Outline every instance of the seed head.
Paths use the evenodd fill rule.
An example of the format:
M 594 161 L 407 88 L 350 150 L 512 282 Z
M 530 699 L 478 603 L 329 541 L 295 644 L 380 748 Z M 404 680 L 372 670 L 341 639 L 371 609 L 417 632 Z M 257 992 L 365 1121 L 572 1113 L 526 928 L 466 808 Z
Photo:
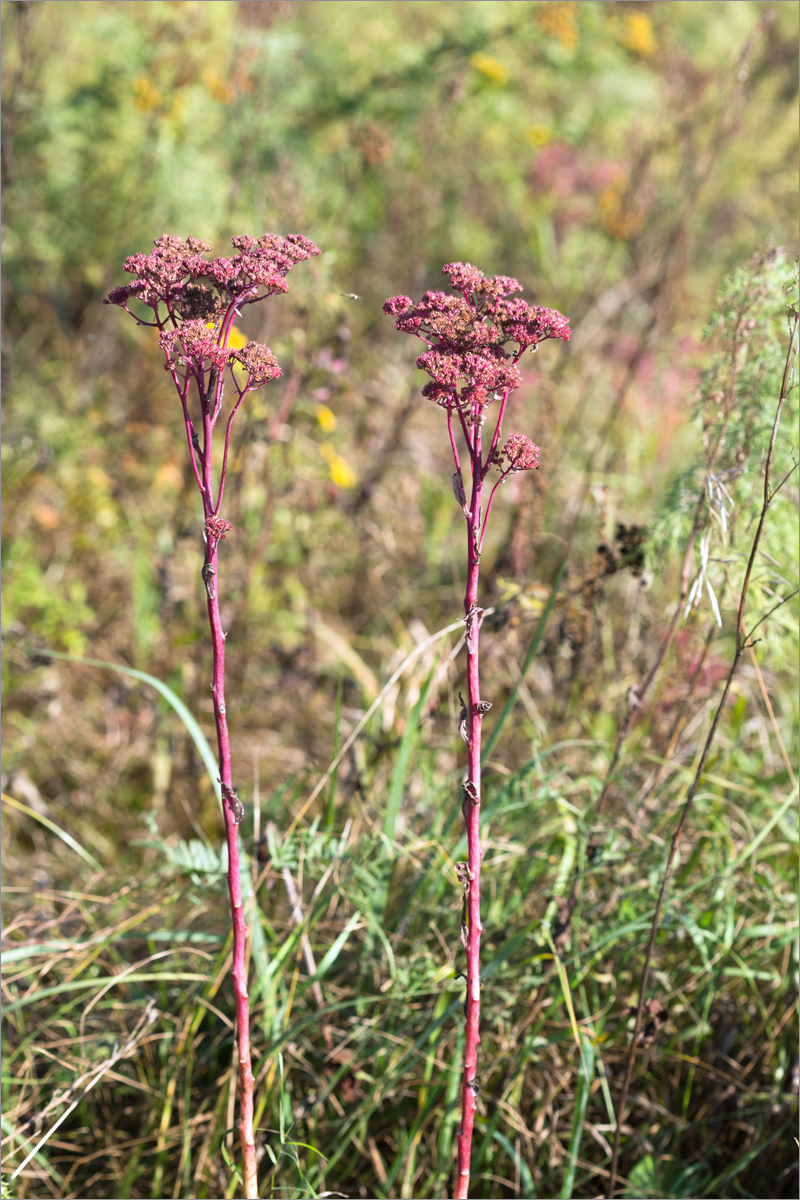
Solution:
M 225 539 L 227 533 L 231 531 L 233 527 L 230 522 L 218 516 L 212 516 L 205 521 L 204 525 L 207 535 L 217 541 L 221 541 Z
M 281 375 L 281 369 L 274 354 L 267 346 L 252 341 L 240 350 L 235 350 L 231 353 L 230 358 L 240 363 L 250 376 L 250 387 L 255 387 Z

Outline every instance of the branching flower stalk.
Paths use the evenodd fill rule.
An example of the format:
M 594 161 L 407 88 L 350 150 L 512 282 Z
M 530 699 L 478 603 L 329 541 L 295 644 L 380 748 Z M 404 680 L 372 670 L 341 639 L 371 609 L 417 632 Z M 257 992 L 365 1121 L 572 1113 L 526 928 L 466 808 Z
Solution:
M 480 697 L 479 640 L 483 614 L 478 597 L 480 565 L 488 519 L 499 487 L 511 474 L 539 467 L 539 447 L 523 435 L 513 434 L 501 445 L 502 424 L 510 394 L 524 382 L 518 364 L 523 354 L 548 338 L 569 340 L 569 321 L 557 311 L 529 305 L 515 294 L 523 290 L 515 278 L 500 276 L 488 278 L 470 264 L 452 263 L 443 268 L 455 293 L 428 290 L 417 305 L 407 295 L 386 300 L 383 312 L 396 318 L 396 329 L 415 335 L 429 348 L 417 358 L 417 366 L 432 376 L 422 393 L 446 410 L 448 431 L 455 467 L 451 485 L 467 526 L 467 575 L 464 601 L 467 657 L 467 704 L 462 698 L 459 731 L 468 751 L 467 779 L 463 783 L 462 809 L 468 840 L 468 862 L 455 866 L 463 891 L 461 938 L 467 957 L 467 987 L 461 1121 L 457 1136 L 458 1150 L 454 1198 L 468 1197 L 472 1138 L 477 1103 L 480 1008 L 481 870 L 480 818 L 481 802 L 481 734 L 483 717 L 492 705 Z M 459 429 L 470 468 L 468 499 L 457 433 Z M 483 434 L 490 405 L 498 406 L 493 434 Z M 484 489 L 491 469 L 499 470 L 484 506 Z
M 225 692 L 225 635 L 220 620 L 218 558 L 219 547 L 232 527 L 222 514 L 233 421 L 247 394 L 282 374 L 276 359 L 268 347 L 252 341 L 238 349 L 232 347 L 233 326 L 245 307 L 287 290 L 286 275 L 297 264 L 321 252 L 315 244 L 302 236 L 233 237 L 234 256 L 209 260 L 204 256 L 212 248 L 197 239 L 164 235 L 156 239 L 153 253 L 132 255 L 123 264 L 134 280 L 112 291 L 105 302 L 120 306 L 140 324 L 157 329 L 165 363 L 180 398 L 192 468 L 202 500 L 204 553 L 202 575 L 213 649 L 212 691 L 219 759 L 219 776 L 228 850 L 228 882 L 233 928 L 232 974 L 237 1014 L 237 1041 L 240 1087 L 240 1128 L 244 1167 L 244 1194 L 248 1199 L 257 1197 L 257 1164 L 253 1126 L 253 1088 L 246 955 L 246 926 L 240 878 L 238 827 L 245 811 L 234 787 Z M 214 434 L 223 429 L 220 466 L 215 473 Z M 129 304 L 135 301 L 151 311 L 149 316 L 132 311 Z M 229 403 L 224 396 L 226 372 L 231 388 Z

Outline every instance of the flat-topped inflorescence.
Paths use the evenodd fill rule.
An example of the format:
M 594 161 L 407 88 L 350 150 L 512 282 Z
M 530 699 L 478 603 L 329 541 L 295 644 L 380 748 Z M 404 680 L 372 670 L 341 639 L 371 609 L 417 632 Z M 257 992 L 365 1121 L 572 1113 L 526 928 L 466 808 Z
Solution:
M 156 239 L 152 253 L 130 255 L 123 268 L 134 276 L 134 280 L 111 291 L 104 303 L 120 306 L 140 323 L 160 329 L 160 344 L 166 355 L 166 369 L 173 373 L 180 393 L 180 382 L 193 378 L 204 388 L 206 372 L 238 364 L 246 372 L 242 385 L 232 373 L 233 384 L 240 396 L 281 375 L 279 365 L 269 348 L 253 341 L 242 349 L 232 349 L 229 344 L 231 327 L 245 306 L 289 290 L 285 277 L 295 265 L 321 252 L 307 237 L 266 234 L 260 237 L 244 235 L 230 239 L 238 253 L 231 257 L 205 258 L 211 247 L 197 239 L 163 235 Z M 134 300 L 152 310 L 152 320 L 133 312 L 129 303 Z
M 515 278 L 503 276 L 488 277 L 469 263 L 450 263 L 443 268 L 457 294 L 428 290 L 417 304 L 405 295 L 387 299 L 383 312 L 396 318 L 396 329 L 416 335 L 431 348 L 418 357 L 417 366 L 432 378 L 422 393 L 441 406 L 470 413 L 473 421 L 487 404 L 521 385 L 523 379 L 516 364 L 526 349 L 535 350 L 539 343 L 549 338 L 569 340 L 569 320 L 556 310 L 532 306 L 515 294 L 523 290 Z

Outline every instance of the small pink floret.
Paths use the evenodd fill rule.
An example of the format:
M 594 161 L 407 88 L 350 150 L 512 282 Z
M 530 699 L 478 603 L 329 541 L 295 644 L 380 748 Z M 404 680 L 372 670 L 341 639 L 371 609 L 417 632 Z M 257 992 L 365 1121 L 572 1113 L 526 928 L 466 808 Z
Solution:
M 413 307 L 413 301 L 407 296 L 400 295 L 386 300 L 383 306 L 383 312 L 388 315 L 398 315 Z
M 509 437 L 503 448 L 502 454 L 507 460 L 506 471 L 513 473 L 524 470 L 538 469 L 540 448 L 528 438 L 519 434 L 514 434 Z

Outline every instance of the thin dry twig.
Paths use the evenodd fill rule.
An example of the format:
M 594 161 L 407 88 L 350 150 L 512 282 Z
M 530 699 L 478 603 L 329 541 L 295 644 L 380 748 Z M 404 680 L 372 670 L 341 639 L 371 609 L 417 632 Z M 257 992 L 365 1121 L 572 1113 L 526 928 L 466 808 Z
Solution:
M 35 1127 L 52 1109 L 74 1097 L 59 1118 L 42 1136 L 11 1175 L 11 1181 L 18 1177 L 28 1164 L 54 1134 L 67 1118 L 103 1077 L 121 1060 L 131 1055 L 142 1040 L 147 1029 L 156 1018 L 155 1000 L 151 998 L 148 1002 L 133 1031 L 127 1041 L 98 1066 L 77 1080 L 59 1096 L 52 1098 L 43 1110 L 28 1122 Z M 90 1080 L 82 1090 L 76 1094 L 77 1088 L 90 1075 Z
M 733 680 L 744 652 L 753 646 L 752 634 L 767 616 L 761 618 L 747 636 L 744 617 L 753 568 L 767 514 L 776 493 L 770 486 L 772 462 L 783 406 L 790 389 L 796 356 L 796 340 L 799 314 L 793 309 L 790 316 L 789 340 L 782 382 L 765 463 L 762 505 L 743 581 L 737 613 L 735 650 L 725 684 L 672 838 L 659 893 L 651 924 L 649 939 L 640 981 L 634 1026 L 627 1055 L 625 1073 L 618 1106 L 614 1147 L 607 1192 L 608 1200 L 613 1200 L 616 1188 L 623 1122 L 645 1013 L 647 988 L 659 922 L 677 848 L 696 795 L 711 746 L 714 740 Z

